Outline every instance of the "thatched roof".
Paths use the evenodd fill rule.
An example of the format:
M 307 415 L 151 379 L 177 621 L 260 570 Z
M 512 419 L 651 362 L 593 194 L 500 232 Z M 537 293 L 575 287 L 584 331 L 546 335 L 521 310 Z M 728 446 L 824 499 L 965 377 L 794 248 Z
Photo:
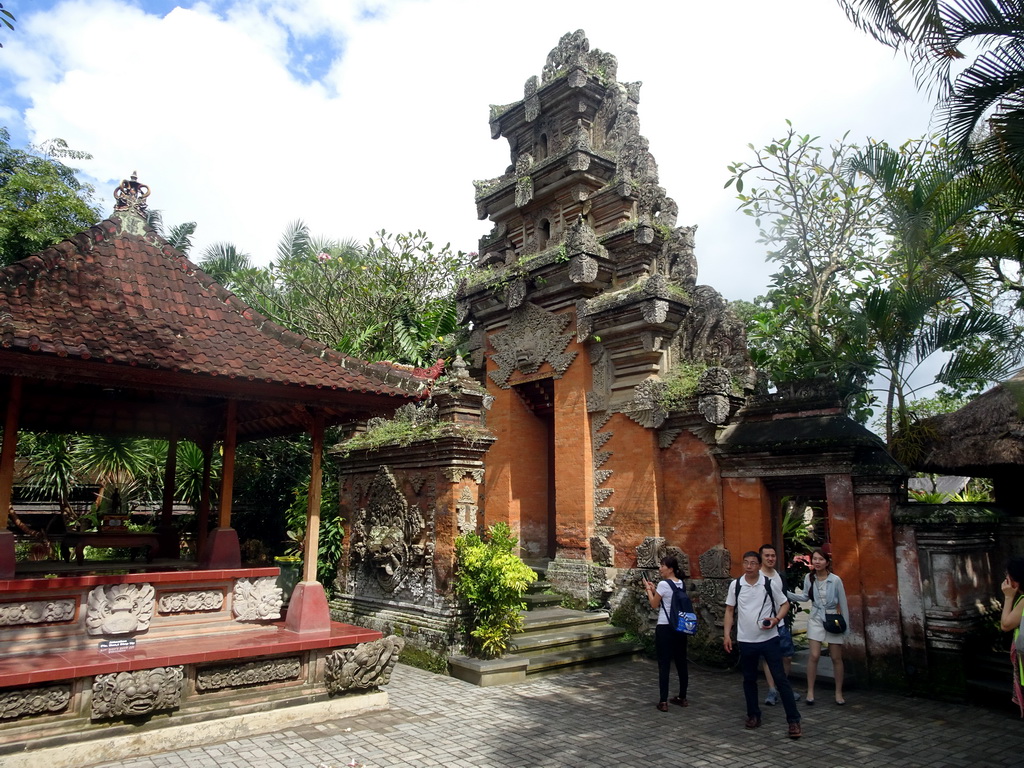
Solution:
M 1024 465 L 1024 368 L 1007 381 L 985 392 L 957 411 L 928 418 L 919 423 L 926 440 L 919 458 L 912 463 L 912 468 L 919 471 L 976 476 L 991 476 L 1004 470 Z

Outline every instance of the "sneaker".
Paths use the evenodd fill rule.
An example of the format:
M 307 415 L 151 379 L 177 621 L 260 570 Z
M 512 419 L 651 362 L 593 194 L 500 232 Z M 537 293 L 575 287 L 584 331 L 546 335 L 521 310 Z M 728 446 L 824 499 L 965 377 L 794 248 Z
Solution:
M 794 701 L 798 701 L 801 699 L 801 695 L 798 691 L 793 691 Z
M 769 706 L 773 706 L 777 705 L 779 701 L 779 697 L 778 693 L 776 689 L 770 689 L 763 703 Z

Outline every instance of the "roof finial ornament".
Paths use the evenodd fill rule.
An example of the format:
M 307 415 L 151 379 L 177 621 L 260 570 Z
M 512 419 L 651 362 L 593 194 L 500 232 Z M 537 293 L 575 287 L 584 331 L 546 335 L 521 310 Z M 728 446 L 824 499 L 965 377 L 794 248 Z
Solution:
M 121 212 L 131 212 L 141 217 L 145 217 L 147 212 L 146 198 L 151 194 L 148 186 L 138 182 L 137 172 L 133 171 L 130 180 L 123 180 L 114 192 L 115 202 L 114 210 Z

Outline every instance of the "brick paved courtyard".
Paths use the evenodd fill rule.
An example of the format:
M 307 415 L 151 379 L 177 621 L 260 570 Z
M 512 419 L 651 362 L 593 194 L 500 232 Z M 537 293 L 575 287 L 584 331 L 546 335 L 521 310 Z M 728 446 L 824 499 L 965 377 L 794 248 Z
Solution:
M 400 766 L 459 768 L 500 768 L 610 766 L 649 768 L 653 766 L 819 766 L 880 767 L 1024 766 L 1024 724 L 1010 708 L 988 709 L 854 689 L 848 692 L 846 707 L 834 706 L 830 687 L 820 687 L 815 707 L 801 706 L 805 736 L 797 742 L 786 738 L 783 708 L 764 707 L 764 727 L 747 732 L 739 674 L 691 666 L 690 707 L 657 712 L 656 667 L 646 659 L 551 677 L 515 686 L 481 689 L 460 681 L 399 665 L 388 688 L 391 710 L 236 741 L 104 764 L 104 768 L 339 768 L 352 764 L 373 768 Z

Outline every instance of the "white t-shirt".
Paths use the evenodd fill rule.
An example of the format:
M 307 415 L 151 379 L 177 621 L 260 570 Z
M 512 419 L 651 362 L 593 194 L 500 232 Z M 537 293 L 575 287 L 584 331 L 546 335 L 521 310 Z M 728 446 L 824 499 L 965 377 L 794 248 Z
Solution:
M 669 623 L 668 616 L 671 610 L 671 603 L 673 592 L 671 587 L 666 580 L 661 580 L 657 585 L 656 590 L 659 595 L 661 595 L 662 601 L 659 607 L 657 625 L 666 625 Z M 678 588 L 682 588 L 682 581 L 674 579 L 672 581 Z
M 755 584 L 748 583 L 745 576 L 739 576 L 740 591 L 738 605 L 736 597 L 736 580 L 730 582 L 726 603 L 735 607 L 734 620 L 737 631 L 737 641 L 747 643 L 763 642 L 778 636 L 777 628 L 773 627 L 767 630 L 761 628 L 761 622 L 772 615 L 772 605 L 765 588 L 766 579 L 763 573 L 758 572 L 758 578 Z M 774 597 L 776 614 L 788 601 L 780 586 L 778 579 L 770 579 L 769 583 Z

